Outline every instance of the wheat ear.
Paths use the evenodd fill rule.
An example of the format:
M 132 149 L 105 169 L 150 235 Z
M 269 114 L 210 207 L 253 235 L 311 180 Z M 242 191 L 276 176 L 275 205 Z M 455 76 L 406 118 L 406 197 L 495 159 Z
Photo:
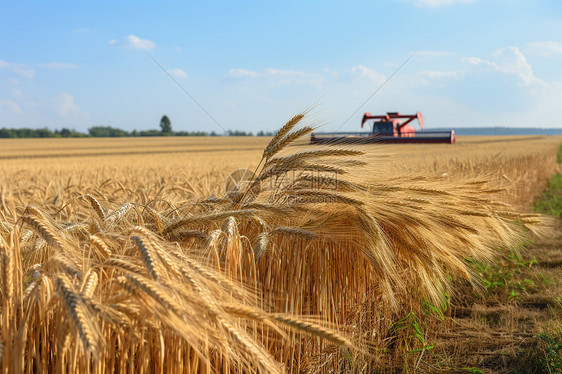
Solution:
M 106 215 L 105 210 L 103 207 L 96 198 L 89 194 L 82 196 L 87 199 L 92 207 L 92 208 L 96 213 L 101 220 L 104 220 Z
M 106 259 L 110 257 L 112 254 L 112 252 L 106 244 L 105 242 L 98 237 L 94 235 L 89 236 L 90 243 L 93 247 L 97 249 L 100 254 L 102 259 Z
M 295 153 L 288 156 L 271 158 L 268 160 L 264 167 L 266 167 L 271 164 L 284 164 L 299 160 L 306 160 L 324 157 L 335 157 L 356 156 L 360 156 L 364 154 L 364 152 L 356 150 L 336 149 L 322 149 L 324 150 L 304 151 Z
M 93 271 L 92 270 L 88 276 L 82 288 L 81 292 L 88 297 L 92 296 L 98 284 L 99 280 L 99 276 L 97 272 Z
M 132 293 L 136 290 L 140 290 L 160 304 L 161 306 L 179 316 L 183 315 L 181 306 L 176 303 L 172 298 L 164 293 L 152 282 L 146 278 L 129 273 L 125 275 L 126 282 L 125 285 L 131 287 L 130 289 L 125 288 Z
M 63 249 L 63 244 L 61 240 L 49 226 L 44 222 L 34 217 L 28 216 L 22 217 L 22 222 L 30 226 L 38 234 L 51 246 L 57 249 Z
M 12 298 L 14 289 L 13 279 L 14 271 L 13 273 L 14 262 L 12 257 L 7 250 L 1 254 L 2 270 L 2 286 L 4 297 L 9 303 Z
M 78 331 L 82 343 L 86 351 L 97 356 L 97 349 L 99 345 L 96 336 L 99 336 L 93 330 L 91 321 L 89 320 L 80 297 L 79 295 L 74 292 L 66 279 L 58 276 L 56 280 L 56 285 L 61 294 L 63 303 L 68 310 L 72 321 Z
M 137 236 L 132 236 L 131 238 L 133 242 L 138 249 L 151 277 L 156 280 L 162 277 L 157 266 L 155 258 L 154 258 L 152 249 L 149 243 L 145 243 L 141 237 Z
M 212 222 L 228 218 L 229 216 L 238 217 L 243 217 L 255 215 L 256 210 L 246 209 L 244 210 L 234 210 L 208 214 L 204 215 L 194 216 L 179 220 L 173 223 L 166 228 L 163 232 L 163 234 L 167 234 L 181 227 L 191 224 L 195 223 L 199 224 L 203 223 Z
M 128 261 L 121 259 L 113 257 L 110 258 L 103 262 L 103 266 L 108 267 L 118 268 L 132 273 L 138 274 L 143 273 L 143 268 Z
M 294 116 L 288 121 L 281 128 L 273 137 L 266 147 L 263 154 L 262 158 L 266 158 L 267 155 L 272 147 L 282 138 L 288 133 L 304 118 L 305 114 L 301 113 Z
M 261 258 L 264 253 L 266 252 L 269 245 L 270 241 L 269 233 L 265 232 L 260 234 L 259 234 L 257 239 L 255 256 L 257 260 L 258 259 Z
M 281 314 L 271 314 L 271 318 L 288 326 L 327 340 L 339 345 L 352 349 L 357 350 L 357 347 L 352 344 L 349 340 L 332 330 L 313 323 L 301 320 L 292 316 Z
M 298 139 L 314 131 L 314 128 L 310 127 L 304 127 L 293 132 L 288 134 L 284 137 L 280 139 L 267 150 L 267 152 L 264 152 L 264 159 L 268 160 L 284 148 Z

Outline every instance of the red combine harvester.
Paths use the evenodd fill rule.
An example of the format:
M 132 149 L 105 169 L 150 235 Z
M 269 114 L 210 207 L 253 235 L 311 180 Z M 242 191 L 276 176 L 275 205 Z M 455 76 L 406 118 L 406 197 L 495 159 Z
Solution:
M 372 122 L 372 132 L 330 133 L 312 133 L 310 144 L 354 144 L 377 143 L 446 143 L 453 144 L 455 140 L 454 130 L 446 131 L 425 131 L 416 132 L 414 128 L 408 124 L 417 119 L 421 129 L 423 130 L 423 119 L 419 111 L 414 115 L 402 115 L 397 112 L 389 112 L 385 115 L 372 116 L 369 112 L 364 114 L 361 127 L 363 128 L 367 122 Z

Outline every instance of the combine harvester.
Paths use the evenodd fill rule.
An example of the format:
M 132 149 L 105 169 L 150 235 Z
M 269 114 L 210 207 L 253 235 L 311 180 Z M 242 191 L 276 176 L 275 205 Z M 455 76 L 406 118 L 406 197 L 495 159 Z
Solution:
M 420 112 L 414 115 L 403 115 L 397 112 L 389 112 L 385 115 L 372 116 L 369 112 L 364 114 L 361 127 L 364 128 L 366 122 L 372 122 L 372 132 L 313 133 L 312 132 L 310 144 L 355 144 L 378 143 L 444 143 L 453 144 L 455 140 L 454 130 L 446 131 L 422 131 L 416 132 L 414 128 L 408 124 L 417 119 L 421 129 L 423 130 L 423 119 Z

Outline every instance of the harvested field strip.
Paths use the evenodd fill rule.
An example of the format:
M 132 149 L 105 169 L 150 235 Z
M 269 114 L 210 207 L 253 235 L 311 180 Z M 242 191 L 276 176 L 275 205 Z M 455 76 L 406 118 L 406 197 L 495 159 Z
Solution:
M 133 150 L 121 152 L 99 152 L 61 153 L 31 154 L 22 155 L 4 156 L 0 156 L 0 160 L 31 159 L 41 159 L 64 158 L 96 157 L 113 156 L 124 156 L 172 154 L 197 153 L 222 152 L 231 152 L 229 153 L 240 152 L 257 151 L 263 149 L 259 147 L 239 149 L 228 147 L 230 148 L 214 148 L 194 149 L 152 150 L 149 149 L 140 151 L 133 151 Z

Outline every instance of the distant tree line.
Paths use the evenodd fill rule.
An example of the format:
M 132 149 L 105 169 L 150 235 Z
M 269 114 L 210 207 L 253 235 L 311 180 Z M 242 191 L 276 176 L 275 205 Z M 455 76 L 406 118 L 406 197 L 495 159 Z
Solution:
M 136 137 L 159 136 L 226 136 L 271 136 L 275 133 L 271 132 L 258 131 L 255 135 L 251 132 L 235 130 L 228 130 L 226 134 L 218 133 L 214 131 L 210 132 L 198 131 L 174 131 L 167 133 L 163 133 L 158 130 L 139 130 L 128 131 L 108 126 L 96 126 L 88 129 L 87 134 L 66 128 L 51 130 L 47 128 L 34 129 L 26 128 L 0 128 L 0 138 L 67 138 L 90 137 Z
M 0 138 L 45 138 L 68 137 L 86 137 L 90 135 L 65 128 L 58 130 L 53 131 L 47 128 L 36 129 L 22 128 L 17 129 L 13 128 L 0 128 Z
M 213 131 L 209 133 L 202 131 L 173 131 L 170 119 L 165 114 L 160 121 L 160 126 L 161 130 L 142 130 L 140 131 L 134 130 L 130 132 L 121 129 L 108 126 L 95 126 L 88 129 L 88 133 L 83 133 L 65 128 L 52 131 L 47 128 L 36 129 L 22 128 L 18 129 L 10 128 L 0 128 L 0 138 L 57 138 L 80 137 L 132 137 L 155 136 L 222 136 Z M 223 135 L 234 136 L 253 136 L 253 132 L 248 132 L 236 130 L 229 130 Z M 259 131 L 256 136 L 273 136 L 272 132 Z

